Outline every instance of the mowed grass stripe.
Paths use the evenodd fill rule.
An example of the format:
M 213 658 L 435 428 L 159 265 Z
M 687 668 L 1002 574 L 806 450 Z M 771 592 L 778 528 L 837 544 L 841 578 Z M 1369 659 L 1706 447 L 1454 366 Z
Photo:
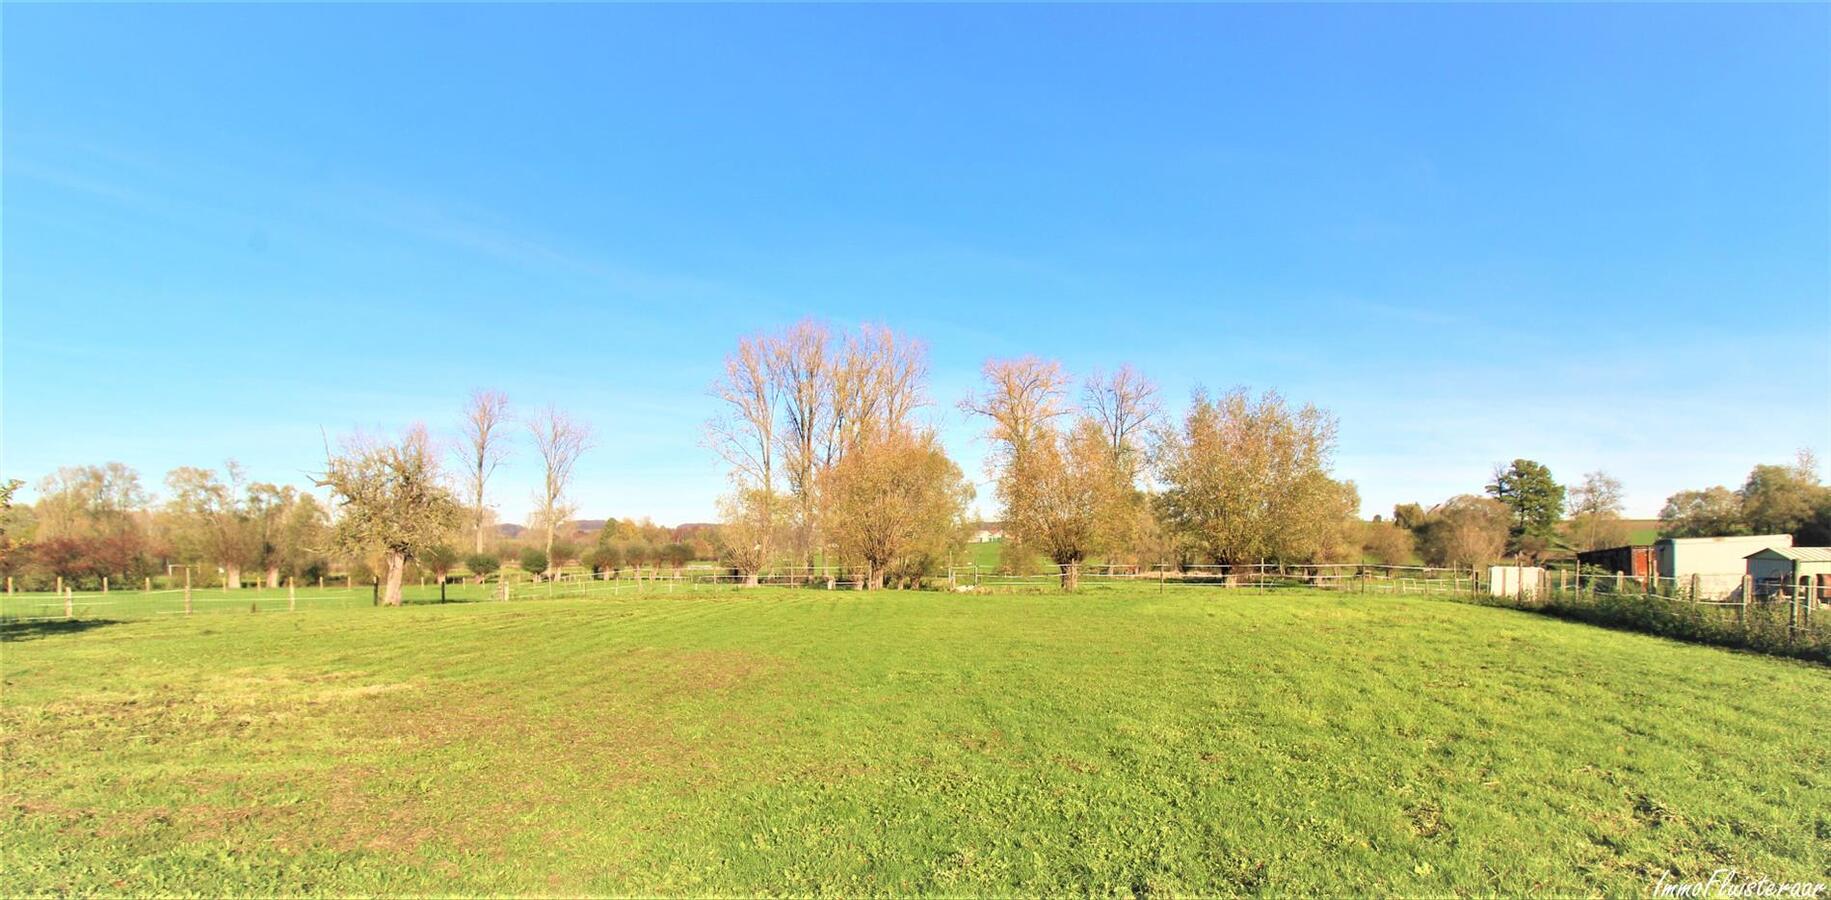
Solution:
M 1668 870 L 1693 875 L 1720 865 L 1804 879 L 1826 870 L 1831 781 L 1819 763 L 1831 710 L 1825 669 L 1492 609 L 1407 598 L 1110 589 L 1073 597 L 793 591 L 455 605 L 140 621 L 5 645 L 8 840 L 0 851 L 8 891 L 673 893 L 1402 892 L 1635 892 Z

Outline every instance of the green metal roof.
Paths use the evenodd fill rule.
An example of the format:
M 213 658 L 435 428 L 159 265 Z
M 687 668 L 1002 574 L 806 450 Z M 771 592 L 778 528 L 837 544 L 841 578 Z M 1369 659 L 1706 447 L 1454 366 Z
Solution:
M 1831 547 L 1795 547 L 1791 548 L 1766 548 L 1750 555 L 1751 557 L 1767 554 L 1772 554 L 1794 561 L 1819 562 L 1831 562 Z

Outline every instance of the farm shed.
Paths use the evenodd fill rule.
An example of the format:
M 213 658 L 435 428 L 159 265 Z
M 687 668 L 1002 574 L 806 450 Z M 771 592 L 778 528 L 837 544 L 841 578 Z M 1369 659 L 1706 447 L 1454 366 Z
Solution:
M 1817 547 L 1799 548 L 1767 548 L 1751 554 L 1746 558 L 1747 574 L 1755 584 L 1758 594 L 1769 595 L 1784 585 L 1796 589 L 1803 585 L 1811 589 L 1809 595 L 1822 600 L 1831 590 L 1831 548 Z
M 1705 596 L 1724 597 L 1737 590 L 1747 570 L 1746 558 L 1759 550 L 1792 548 L 1791 534 L 1684 538 L 1664 538 L 1654 544 L 1658 577 L 1686 583 L 1696 576 L 1700 591 Z
M 980 543 L 1003 540 L 1004 535 L 1004 522 L 980 522 L 973 526 L 969 542 Z
M 1655 548 L 1651 545 L 1625 546 L 1578 552 L 1577 556 L 1579 565 L 1586 567 L 1596 567 L 1612 573 L 1621 573 L 1638 578 L 1644 578 L 1656 570 Z
M 1491 597 L 1535 597 L 1542 594 L 1546 581 L 1544 569 L 1540 567 L 1502 566 L 1489 566 L 1489 588 Z

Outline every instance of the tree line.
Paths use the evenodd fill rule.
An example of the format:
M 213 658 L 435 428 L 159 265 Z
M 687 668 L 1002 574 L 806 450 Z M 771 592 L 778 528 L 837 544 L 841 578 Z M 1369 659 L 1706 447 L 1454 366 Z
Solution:
M 460 567 L 484 577 L 502 568 L 487 494 L 491 478 L 524 434 L 542 468 L 530 523 L 535 535 L 512 561 L 537 576 L 577 562 L 599 573 L 673 567 L 714 557 L 752 584 L 768 569 L 792 568 L 830 579 L 845 570 L 863 587 L 915 586 L 937 575 L 963 549 L 974 488 L 920 413 L 933 405 L 925 345 L 879 325 L 843 330 L 810 320 L 740 339 L 711 388 L 718 412 L 703 428 L 703 442 L 724 461 L 731 489 L 718 501 L 718 525 L 675 530 L 632 520 L 612 521 L 581 547 L 570 490 L 579 461 L 594 444 L 591 428 L 550 405 L 518 418 L 498 391 L 472 393 L 454 439 L 442 445 L 421 425 L 388 440 L 354 434 L 340 442 L 311 480 L 329 499 L 292 487 L 250 480 L 233 460 L 220 468 L 180 467 L 168 472 L 157 504 L 132 469 L 119 463 L 63 468 L 39 481 L 37 503 L 13 505 L 16 480 L 0 486 L 0 573 L 34 581 L 131 582 L 182 568 L 239 587 L 246 572 L 272 587 L 291 577 L 309 582 L 338 568 L 376 580 L 383 603 L 396 604 L 410 568 L 443 579 Z M 1195 392 L 1181 411 L 1167 410 L 1151 380 L 1131 366 L 1075 377 L 1054 360 L 1030 357 L 986 361 L 979 386 L 955 405 L 984 427 L 988 474 L 1004 521 L 1006 558 L 1049 560 L 1072 589 L 1087 563 L 1177 566 L 1352 562 L 1470 567 L 1505 558 L 1533 560 L 1627 542 L 1620 480 L 1599 470 L 1562 486 L 1542 463 L 1523 458 L 1498 468 L 1483 490 L 1431 506 L 1400 504 L 1389 519 L 1359 520 L 1357 487 L 1332 475 L 1337 420 L 1314 405 L 1294 405 L 1274 391 Z M 1674 493 L 1660 515 L 1660 533 L 1672 536 L 1789 532 L 1802 544 L 1831 544 L 1831 489 L 1820 483 L 1815 459 L 1805 452 L 1792 465 L 1757 465 L 1739 490 L 1717 487 Z
M 1389 521 L 1378 516 L 1365 526 L 1363 552 L 1372 561 L 1397 565 L 1415 559 L 1434 566 L 1471 567 L 1509 558 L 1533 561 L 1629 544 L 1632 533 L 1623 517 L 1623 483 L 1605 471 L 1588 472 L 1577 484 L 1561 486 L 1544 464 L 1526 458 L 1496 469 L 1481 495 L 1464 494 L 1428 508 L 1414 502 L 1396 506 Z M 1831 546 L 1831 487 L 1821 483 L 1815 456 L 1803 450 L 1791 464 L 1756 464 L 1740 488 L 1714 487 L 1676 492 L 1667 499 L 1656 522 L 1659 536 L 1676 538 L 1770 534 L 1790 534 L 1797 546 Z
M 8 480 L 0 520 L 0 572 L 33 590 L 59 582 L 91 588 L 108 579 L 122 586 L 163 575 L 239 589 L 250 571 L 271 588 L 290 578 L 310 583 L 339 569 L 353 579 L 374 580 L 383 603 L 397 604 L 409 566 L 443 580 L 461 564 L 478 577 L 496 573 L 504 561 L 492 551 L 494 518 L 486 500 L 489 479 L 511 451 L 512 425 L 522 424 L 543 467 L 532 523 L 544 539 L 537 559 L 524 553 L 519 562 L 538 576 L 575 557 L 563 534 L 575 511 L 567 497 L 577 460 L 590 445 L 590 429 L 550 406 L 519 420 L 510 419 L 506 397 L 495 391 L 477 391 L 471 397 L 457 438 L 441 448 L 424 426 L 414 426 L 393 440 L 353 434 L 327 450 L 324 468 L 311 476 L 313 486 L 324 489 L 329 502 L 296 487 L 249 481 L 234 460 L 219 468 L 178 467 L 164 477 L 164 498 L 157 503 L 134 469 L 117 462 L 62 468 L 38 482 L 38 501 L 28 506 L 11 502 L 21 481 Z M 600 554 L 615 553 L 617 564 L 656 565 L 678 557 L 672 540 L 657 541 L 652 523 L 628 523 L 628 540 L 604 547 Z M 457 463 L 455 476 L 441 462 L 447 454 Z M 467 556 L 455 549 L 467 542 L 472 550 Z
M 1434 506 L 1400 504 L 1390 519 L 1360 520 L 1356 485 L 1331 474 L 1338 423 L 1315 405 L 1292 405 L 1275 391 L 1196 392 L 1183 410 L 1170 415 L 1151 380 L 1130 366 L 1077 379 L 1055 361 L 1032 357 L 987 360 L 979 387 L 957 407 L 982 423 L 992 450 L 986 463 L 1004 526 L 1006 559 L 1044 558 L 1072 588 L 1087 562 L 1167 566 L 1363 562 L 1469 568 L 1508 559 L 1534 562 L 1629 542 L 1621 480 L 1601 470 L 1562 485 L 1542 462 L 1521 458 L 1498 467 L 1479 493 L 1458 495 Z M 823 564 L 856 570 L 864 587 L 920 583 L 962 549 L 971 488 L 915 411 L 931 405 L 923 345 L 877 325 L 844 331 L 810 320 L 741 338 L 712 389 L 721 411 L 705 428 L 705 441 L 725 459 L 733 489 L 720 502 L 722 560 L 753 582 L 769 566 Z M 1792 466 L 1757 465 L 1740 491 L 1718 488 L 1674 494 L 1660 518 L 1660 532 L 1670 536 L 1784 531 L 1803 544 L 1831 543 L 1831 490 L 1819 484 L 1815 461 L 1806 453 Z
M 1197 393 L 1180 419 L 1165 419 L 1154 383 L 1129 366 L 1075 380 L 1055 361 L 1029 357 L 986 362 L 982 387 L 958 406 L 982 422 L 993 448 L 987 463 L 1004 519 L 1008 553 L 1037 555 L 1059 566 L 1064 586 L 1074 587 L 1086 562 L 1233 564 L 1351 559 L 1358 551 L 1358 496 L 1352 483 L 1334 479 L 1329 472 L 1336 431 L 1335 419 L 1313 406 L 1293 407 L 1275 392 Z M 926 352 L 920 343 L 876 325 L 841 333 L 812 320 L 741 339 L 712 390 L 721 412 L 705 426 L 705 441 L 726 460 L 733 490 L 720 501 L 723 560 L 753 584 L 764 569 L 788 561 L 810 568 L 819 562 L 856 571 L 861 586 L 914 585 L 934 575 L 962 545 L 973 488 L 915 412 L 929 404 Z

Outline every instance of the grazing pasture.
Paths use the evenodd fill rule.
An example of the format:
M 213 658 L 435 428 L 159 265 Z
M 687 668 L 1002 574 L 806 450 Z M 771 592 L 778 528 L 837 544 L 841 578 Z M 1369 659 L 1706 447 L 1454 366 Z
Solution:
M 1421 599 L 1332 594 L 1108 589 L 1072 596 L 788 591 L 437 605 L 15 623 L 4 627 L 2 890 L 6 893 L 946 893 L 1638 893 L 1667 874 L 1700 878 L 1723 866 L 1778 880 L 1823 880 L 1831 866 L 1831 670 L 1809 664 L 1678 643 L 1501 609 Z

